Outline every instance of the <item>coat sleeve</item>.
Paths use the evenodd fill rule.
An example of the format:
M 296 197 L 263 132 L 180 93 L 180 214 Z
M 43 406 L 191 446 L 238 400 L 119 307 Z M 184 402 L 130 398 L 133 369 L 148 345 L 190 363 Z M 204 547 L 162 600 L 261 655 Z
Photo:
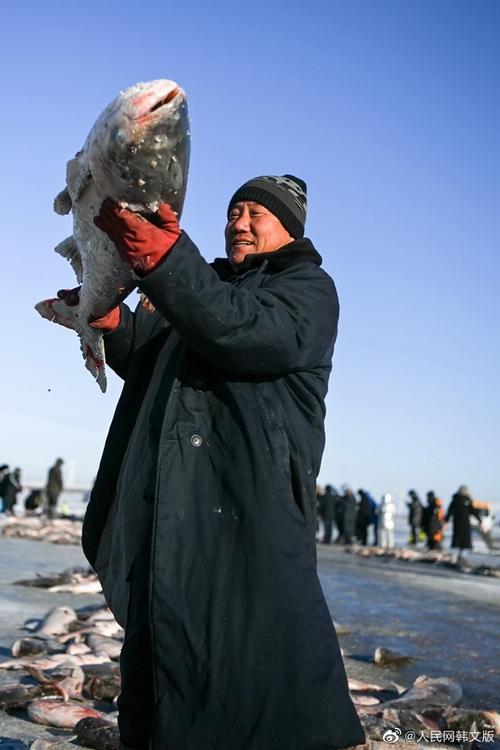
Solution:
M 216 273 L 202 257 L 187 235 L 184 232 L 163 263 L 139 282 L 140 288 L 185 341 L 200 355 L 222 370 L 233 374 L 254 375 L 281 374 L 324 365 L 326 356 L 331 356 L 336 335 L 339 307 L 334 283 L 326 273 L 310 262 L 292 264 L 289 268 L 271 276 L 265 287 L 251 288 L 233 285 L 220 280 Z
M 121 315 L 119 327 L 114 332 L 104 333 L 104 341 L 106 362 L 115 372 L 120 377 L 125 379 L 127 372 L 130 358 L 134 350 L 135 332 L 135 314 L 124 304 L 120 304 L 120 311 Z

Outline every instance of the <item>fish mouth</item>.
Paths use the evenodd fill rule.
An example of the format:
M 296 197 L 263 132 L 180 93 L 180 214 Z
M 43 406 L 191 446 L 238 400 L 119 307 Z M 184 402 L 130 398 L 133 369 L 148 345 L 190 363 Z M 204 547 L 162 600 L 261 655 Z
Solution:
M 181 88 L 178 86 L 175 88 L 164 97 L 163 97 L 150 108 L 149 113 L 150 114 L 159 109 L 163 106 L 169 103 L 181 93 Z
M 184 93 L 180 86 L 176 85 L 165 93 L 165 86 L 162 91 L 157 89 L 156 91 L 152 90 L 140 92 L 131 99 L 128 110 L 128 116 L 132 122 L 145 123 L 163 115 L 162 108 L 170 104 Z

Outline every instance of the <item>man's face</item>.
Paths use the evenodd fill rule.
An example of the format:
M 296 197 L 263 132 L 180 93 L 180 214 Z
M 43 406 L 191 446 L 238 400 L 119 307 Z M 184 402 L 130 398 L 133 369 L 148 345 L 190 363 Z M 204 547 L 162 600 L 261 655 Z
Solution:
M 234 204 L 231 209 L 225 230 L 226 248 L 226 253 L 233 268 L 238 268 L 247 254 L 267 253 L 275 251 L 294 240 L 277 217 L 261 204 L 253 201 L 242 201 Z

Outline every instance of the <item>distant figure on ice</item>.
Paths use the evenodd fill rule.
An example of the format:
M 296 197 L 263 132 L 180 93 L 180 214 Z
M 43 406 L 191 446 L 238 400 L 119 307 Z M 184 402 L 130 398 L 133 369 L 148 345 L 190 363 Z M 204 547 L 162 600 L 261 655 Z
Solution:
M 461 560 L 464 549 L 472 549 L 470 516 L 472 515 L 481 521 L 480 512 L 473 507 L 472 499 L 468 489 L 465 485 L 461 485 L 453 496 L 447 511 L 445 521 L 453 520 L 453 530 L 451 547 L 459 549 L 457 560 L 458 564 Z
M 342 534 L 339 529 L 340 543 L 348 545 L 352 544 L 352 540 L 355 535 L 356 517 L 357 512 L 356 499 L 354 493 L 350 488 L 346 488 L 342 498 Z
M 33 489 L 26 498 L 24 502 L 25 510 L 25 515 L 30 516 L 35 515 L 36 511 L 42 507 L 43 503 L 43 491 L 40 489 Z
M 324 525 L 324 532 L 322 542 L 326 544 L 330 544 L 332 540 L 333 522 L 335 518 L 335 513 L 338 495 L 335 489 L 330 485 L 326 485 L 324 493 L 319 496 L 319 513 Z
M 443 539 L 443 531 L 445 514 L 442 501 L 437 497 L 433 491 L 429 491 L 426 496 L 427 500 L 427 506 L 423 509 L 422 520 L 422 528 L 427 538 L 427 547 L 431 550 L 441 550 L 441 543 Z
M 372 522 L 371 523 L 373 530 L 373 540 L 372 544 L 375 546 L 378 546 L 378 527 L 379 523 L 378 504 L 374 498 L 369 492 L 365 491 L 370 502 Z
M 362 489 L 358 490 L 359 502 L 357 509 L 356 524 L 356 536 L 360 543 L 365 546 L 367 546 L 368 528 L 373 522 L 372 506 L 370 500 L 369 494 Z
M 63 489 L 63 482 L 61 466 L 64 463 L 62 458 L 58 458 L 53 466 L 49 469 L 45 491 L 47 502 L 46 514 L 49 519 L 53 519 L 56 515 L 57 503 L 59 497 Z
M 378 525 L 378 534 L 380 546 L 387 549 L 392 549 L 394 546 L 394 533 L 396 509 L 395 505 L 390 494 L 384 494 L 378 509 L 379 522 Z
M 14 507 L 17 501 L 17 495 L 22 491 L 21 476 L 21 468 L 16 467 L 13 471 L 5 476 L 3 482 L 2 486 L 4 506 L 4 510 L 7 515 L 14 515 Z
M 0 465 L 0 513 L 4 511 L 5 509 L 4 505 L 3 492 L 4 481 L 8 473 L 9 468 L 8 464 Z
M 406 503 L 409 510 L 408 519 L 408 523 L 410 527 L 410 531 L 409 544 L 416 545 L 422 524 L 422 520 L 423 506 L 416 491 L 412 489 L 408 493 L 410 501 Z

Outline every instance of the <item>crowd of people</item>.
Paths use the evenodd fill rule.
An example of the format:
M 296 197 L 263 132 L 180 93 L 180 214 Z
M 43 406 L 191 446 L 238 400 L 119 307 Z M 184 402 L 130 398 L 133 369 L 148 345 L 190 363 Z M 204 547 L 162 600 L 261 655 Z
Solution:
M 323 489 L 318 487 L 317 496 L 317 515 L 323 526 L 322 534 L 318 531 L 319 542 L 326 544 L 334 543 L 348 545 L 354 542 L 364 545 L 371 545 L 391 549 L 395 544 L 394 536 L 396 513 L 396 506 L 391 494 L 385 493 L 378 503 L 366 489 L 359 489 L 357 493 L 345 485 L 339 492 L 331 485 L 326 485 Z M 451 547 L 459 549 L 459 557 L 464 549 L 472 549 L 470 517 L 475 516 L 485 533 L 491 520 L 488 515 L 486 506 L 473 500 L 467 486 L 461 485 L 453 496 L 446 512 L 442 501 L 434 491 L 427 492 L 425 505 L 414 488 L 409 490 L 406 504 L 408 513 L 407 518 L 409 529 L 408 544 L 414 546 L 421 543 L 431 550 L 441 550 L 444 538 L 444 530 L 447 523 L 452 520 L 453 527 Z
M 317 539 L 319 543 L 349 545 L 354 543 L 391 549 L 395 546 L 396 505 L 390 493 L 385 493 L 378 503 L 369 491 L 360 488 L 356 493 L 345 484 L 339 492 L 330 484 L 322 488 L 317 486 Z M 409 546 L 423 545 L 430 550 L 442 550 L 445 528 L 450 519 L 453 524 L 451 547 L 459 549 L 459 558 L 463 550 L 472 548 L 470 517 L 476 518 L 486 540 L 493 524 L 493 520 L 488 510 L 488 504 L 474 501 L 467 487 L 462 484 L 453 496 L 446 512 L 443 501 L 434 491 L 427 492 L 425 505 L 415 489 L 409 490 L 406 502 L 409 532 L 408 541 Z M 24 499 L 24 515 L 40 514 L 52 519 L 58 515 L 58 501 L 64 487 L 62 472 L 63 458 L 58 458 L 49 469 L 44 487 L 31 489 Z M 8 464 L 1 464 L 0 469 L 0 513 L 14 515 L 18 497 L 23 490 L 21 469 L 17 466 L 11 470 Z
M 58 500 L 63 490 L 62 466 L 64 462 L 62 458 L 57 458 L 53 466 L 49 468 L 46 482 L 43 488 L 33 488 L 26 496 L 24 500 L 24 510 L 26 515 L 32 515 L 38 513 L 44 513 L 50 520 L 56 516 Z M 0 513 L 12 516 L 16 514 L 15 507 L 17 503 L 19 494 L 23 491 L 22 476 L 21 468 L 17 467 L 11 470 L 8 464 L 1 464 L 0 469 Z

